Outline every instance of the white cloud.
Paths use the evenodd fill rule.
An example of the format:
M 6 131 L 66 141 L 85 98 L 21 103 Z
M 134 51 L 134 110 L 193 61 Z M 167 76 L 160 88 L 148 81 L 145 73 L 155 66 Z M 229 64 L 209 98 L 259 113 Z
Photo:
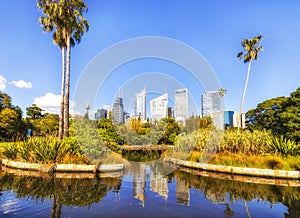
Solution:
M 18 88 L 32 88 L 32 86 L 31 82 L 27 82 L 23 80 L 19 80 L 17 81 L 13 81 L 9 83 L 17 87 Z
M 52 93 L 48 93 L 45 95 L 40 97 L 36 97 L 34 100 L 33 104 L 35 104 L 39 107 L 43 109 L 47 112 L 52 113 L 59 114 L 59 110 L 60 106 L 61 97 L 60 95 L 56 95 Z
M 6 84 L 7 82 L 5 78 L 1 75 L 0 76 L 0 91 L 3 90 L 7 89 L 6 88 Z
M 57 114 L 59 114 L 60 105 L 61 99 L 61 95 L 56 95 L 52 93 L 48 93 L 45 95 L 40 97 L 36 97 L 34 100 L 33 104 L 35 104 L 39 107 L 46 111 L 47 112 Z M 70 114 L 72 114 L 72 105 L 73 105 L 72 101 L 70 101 Z

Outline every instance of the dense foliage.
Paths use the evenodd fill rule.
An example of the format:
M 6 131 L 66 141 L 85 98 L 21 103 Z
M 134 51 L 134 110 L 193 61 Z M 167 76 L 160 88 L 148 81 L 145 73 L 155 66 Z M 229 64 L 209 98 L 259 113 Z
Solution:
M 12 105 L 11 101 L 11 97 L 8 94 L 0 92 L 0 141 L 10 141 L 19 140 L 24 138 L 26 134 L 26 124 L 24 120 L 22 118 L 22 110 L 17 106 Z
M 257 105 L 257 108 L 251 110 L 246 113 L 247 123 L 248 128 L 252 130 L 260 130 L 264 129 L 269 130 L 276 136 L 284 135 L 288 139 L 300 142 L 300 86 L 296 91 L 291 93 L 289 97 L 279 97 L 267 100 Z
M 17 142 L 13 142 L 6 145 L 2 145 L 3 153 L 4 157 L 14 160 L 21 160 L 26 162 L 39 163 L 88 163 L 88 161 L 79 145 L 78 141 L 74 138 L 66 138 L 63 140 L 58 140 L 57 138 L 49 137 L 38 137 L 40 138 L 30 137 L 27 141 Z

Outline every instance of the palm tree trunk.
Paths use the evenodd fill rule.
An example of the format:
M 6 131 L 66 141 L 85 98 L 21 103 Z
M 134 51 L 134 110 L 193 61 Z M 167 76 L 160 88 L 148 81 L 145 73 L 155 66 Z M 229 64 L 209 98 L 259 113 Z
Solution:
M 59 139 L 61 140 L 63 138 L 64 130 L 64 107 L 65 89 L 65 73 L 66 69 L 65 56 L 65 47 L 63 47 L 61 48 L 62 52 L 62 75 L 61 92 L 61 101 L 60 106 L 59 123 Z
M 66 75 L 65 92 L 65 108 L 64 121 L 64 136 L 67 137 L 69 136 L 69 105 L 70 87 L 70 36 L 68 36 L 67 39 L 67 51 L 66 68 Z
M 240 108 L 240 112 L 238 120 L 238 133 L 239 131 L 239 130 L 242 125 L 242 110 L 244 102 L 244 100 L 245 96 L 248 83 L 250 71 L 251 65 L 251 61 L 249 61 L 248 65 L 248 69 L 245 83 L 244 88 L 244 89 L 241 102 Z

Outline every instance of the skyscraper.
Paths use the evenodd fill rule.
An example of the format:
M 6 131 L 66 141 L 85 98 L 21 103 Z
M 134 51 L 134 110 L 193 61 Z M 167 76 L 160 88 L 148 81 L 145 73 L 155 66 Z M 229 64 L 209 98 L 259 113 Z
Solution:
M 146 89 L 143 89 L 141 92 L 136 94 L 135 97 L 135 111 L 134 113 L 135 117 L 140 118 L 142 122 L 145 122 L 146 120 Z
M 220 91 L 209 91 L 202 95 L 201 96 L 202 116 L 202 117 L 206 116 L 210 116 L 210 114 L 214 112 L 218 112 L 223 111 L 222 97 L 219 92 Z
M 153 99 L 150 101 L 151 115 L 153 121 L 155 120 L 159 120 L 168 116 L 168 94 L 166 93 L 157 98 Z
M 202 117 L 206 116 L 210 116 L 212 119 L 215 126 L 219 129 L 223 130 L 224 128 L 224 122 L 223 103 L 223 98 L 222 93 L 221 95 L 219 91 L 209 91 L 207 92 L 201 96 L 202 116 Z
M 188 116 L 188 92 L 187 88 L 183 88 L 185 89 L 177 89 L 175 92 L 175 118 L 177 122 L 182 122 L 184 123 Z
M 124 118 L 123 103 L 123 99 L 119 97 L 115 99 L 115 101 L 112 108 L 112 116 L 114 119 L 114 124 L 117 124 L 124 123 Z

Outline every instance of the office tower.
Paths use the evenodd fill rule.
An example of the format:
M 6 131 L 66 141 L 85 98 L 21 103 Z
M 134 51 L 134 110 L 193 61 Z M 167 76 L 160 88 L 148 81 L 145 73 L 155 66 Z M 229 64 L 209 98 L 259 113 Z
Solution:
M 146 89 L 143 89 L 141 92 L 136 94 L 135 97 L 135 110 L 134 114 L 136 118 L 140 118 L 142 122 L 146 122 Z
M 111 110 L 111 107 L 107 105 L 105 105 L 104 104 L 103 109 L 107 111 L 107 118 L 109 118 Z
M 118 96 L 115 101 L 112 108 L 112 117 L 114 118 L 113 120 L 114 124 L 117 124 L 124 123 L 124 118 L 123 103 L 123 99 L 119 97 Z
M 201 94 L 202 117 L 211 115 L 209 114 L 213 112 L 218 112 L 223 111 L 222 107 L 223 105 L 222 101 L 222 97 L 219 92 L 220 91 L 209 91 L 202 95 Z
M 223 103 L 223 95 L 218 91 L 209 91 L 202 95 L 201 94 L 202 117 L 209 116 L 212 118 L 214 124 L 218 129 L 223 130 L 224 130 L 224 122 Z
M 225 129 L 233 127 L 233 118 L 234 112 L 232 111 L 224 111 L 224 127 Z
M 184 89 L 177 89 L 175 92 L 175 118 L 177 122 L 181 122 L 183 125 L 185 122 L 185 121 L 188 117 L 188 91 L 185 87 Z
M 167 115 L 169 115 L 166 117 L 170 118 L 174 118 L 174 112 L 172 107 L 168 107 L 168 111 Z
M 98 109 L 96 113 L 95 114 L 95 119 L 108 118 L 108 111 L 106 109 L 102 108 L 103 109 Z
M 157 120 L 157 121 L 168 116 L 168 94 L 166 93 L 150 101 L 151 115 L 153 121 Z
M 240 112 L 237 112 L 233 114 L 233 127 L 237 127 L 244 128 L 246 127 L 245 120 L 246 120 L 245 113 L 240 114 Z

